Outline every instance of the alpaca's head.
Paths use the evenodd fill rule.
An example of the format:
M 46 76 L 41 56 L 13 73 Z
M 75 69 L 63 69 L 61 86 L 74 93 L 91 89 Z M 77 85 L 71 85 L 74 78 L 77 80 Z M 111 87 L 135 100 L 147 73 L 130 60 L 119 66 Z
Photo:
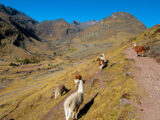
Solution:
M 137 46 L 135 42 L 134 45 L 135 48 Z
M 104 53 L 103 54 L 102 52 L 101 57 L 104 57 Z
M 75 76 L 74 80 L 75 82 L 75 86 L 76 88 L 79 83 L 79 80 L 82 80 L 82 76 L 80 74 L 76 76 Z
M 80 75 L 76 75 L 75 78 L 76 79 L 80 80 L 81 78 L 82 80 L 82 76 L 79 74 Z

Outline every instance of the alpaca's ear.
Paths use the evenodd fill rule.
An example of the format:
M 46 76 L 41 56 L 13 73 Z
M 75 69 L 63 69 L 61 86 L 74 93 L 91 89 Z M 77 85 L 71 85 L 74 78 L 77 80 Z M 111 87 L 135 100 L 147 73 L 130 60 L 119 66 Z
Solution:
M 79 73 L 79 81 L 80 79 L 81 81 L 82 77 Z

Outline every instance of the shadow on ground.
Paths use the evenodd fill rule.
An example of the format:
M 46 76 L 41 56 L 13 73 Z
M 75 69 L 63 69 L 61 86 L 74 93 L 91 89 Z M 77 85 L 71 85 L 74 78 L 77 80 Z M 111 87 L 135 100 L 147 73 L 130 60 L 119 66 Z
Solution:
M 96 98 L 98 94 L 97 92 L 96 95 L 86 104 L 85 105 L 79 112 L 78 115 L 78 119 L 79 119 L 88 112 L 92 105 L 93 105 L 95 97 Z

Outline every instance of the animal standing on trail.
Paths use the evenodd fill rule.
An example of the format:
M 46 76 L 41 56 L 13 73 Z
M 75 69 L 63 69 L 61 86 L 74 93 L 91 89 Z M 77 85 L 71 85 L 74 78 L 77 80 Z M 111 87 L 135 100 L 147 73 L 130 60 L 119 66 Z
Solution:
M 81 81 L 82 77 L 79 73 L 79 75 L 76 75 L 74 79 L 75 85 L 76 88 L 77 86 L 77 85 L 80 79 Z
M 135 43 L 133 49 L 134 49 L 137 55 L 137 58 L 139 56 L 144 57 L 144 56 L 146 49 L 142 46 L 137 46 Z
M 55 99 L 59 96 L 61 95 L 62 96 L 65 91 L 67 93 L 69 90 L 63 85 L 58 86 L 55 90 Z
M 83 86 L 83 82 L 84 82 L 81 78 L 78 82 L 79 84 L 78 91 L 77 91 L 69 96 L 65 101 L 64 104 L 64 108 L 66 120 L 69 120 L 71 116 L 71 114 L 73 119 L 77 119 L 77 113 L 80 106 L 83 102 L 83 93 L 84 95 Z

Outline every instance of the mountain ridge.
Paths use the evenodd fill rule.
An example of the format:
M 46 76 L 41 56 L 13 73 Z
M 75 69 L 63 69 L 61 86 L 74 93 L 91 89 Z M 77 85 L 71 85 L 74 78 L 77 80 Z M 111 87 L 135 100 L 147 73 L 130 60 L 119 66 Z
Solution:
M 7 45 L 12 44 L 16 46 L 17 48 L 27 52 L 29 50 L 32 55 L 34 52 L 34 56 L 39 57 L 42 52 L 44 56 L 46 52 L 39 50 L 43 46 L 48 51 L 45 58 L 53 58 L 56 56 L 52 53 L 57 53 L 57 55 L 64 54 L 64 50 L 67 56 L 74 56 L 79 53 L 86 54 L 85 56 L 82 55 L 82 57 L 88 56 L 90 52 L 95 53 L 90 49 L 97 49 L 99 52 L 111 45 L 118 40 L 122 42 L 124 38 L 124 40 L 134 36 L 146 29 L 145 25 L 129 13 L 124 12 L 120 12 L 114 13 L 110 16 L 98 21 L 93 20 L 81 23 L 77 21 L 73 21 L 72 23 L 69 23 L 63 19 L 51 20 L 47 20 L 40 22 L 38 22 L 23 13 L 16 10 L 12 8 L 0 5 L 1 25 L 5 22 L 5 26 L 8 26 L 8 28 L 13 28 L 17 30 L 9 30 L 3 31 L 1 27 L 0 39 L 1 37 L 0 44 L 3 41 L 3 45 L 1 44 L 1 47 Z M 35 45 L 37 50 L 39 51 L 36 56 L 36 52 L 29 47 L 29 44 Z M 9 39 L 15 39 L 14 42 L 9 42 Z M 90 51 L 89 53 L 85 52 L 85 50 Z M 15 36 L 21 34 L 17 38 Z M 13 35 L 10 33 L 16 33 Z M 99 43 L 100 40 L 103 43 Z M 97 44 L 92 43 L 93 41 Z M 4 41 L 4 36 L 6 38 Z M 40 48 L 37 46 L 41 46 Z M 28 48 L 27 46 L 28 43 Z

